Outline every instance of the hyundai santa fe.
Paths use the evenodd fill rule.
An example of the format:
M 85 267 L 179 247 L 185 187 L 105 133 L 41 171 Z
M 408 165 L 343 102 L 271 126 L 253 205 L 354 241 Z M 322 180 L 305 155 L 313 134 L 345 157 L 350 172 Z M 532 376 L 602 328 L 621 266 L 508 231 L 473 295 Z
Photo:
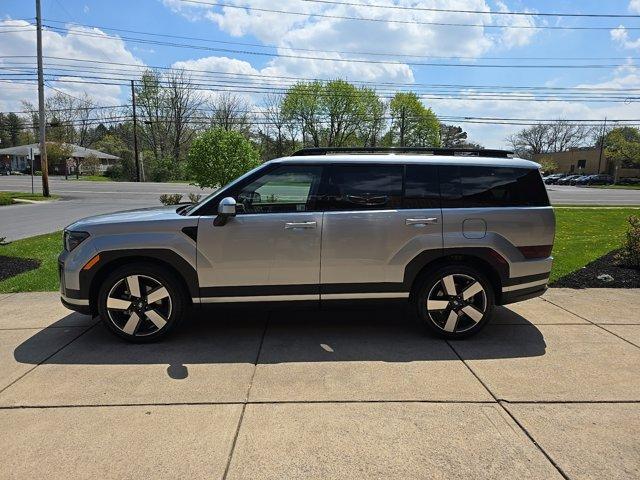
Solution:
M 304 149 L 288 157 L 268 161 L 195 204 L 144 209 L 90 217 L 68 226 L 64 232 L 64 249 L 59 258 L 61 300 L 68 308 L 100 317 L 110 331 L 132 342 L 149 342 L 165 336 L 183 320 L 190 308 L 216 304 L 314 305 L 319 307 L 364 301 L 409 302 L 416 308 L 416 318 L 433 332 L 445 338 L 459 338 L 476 333 L 489 321 L 494 305 L 503 305 L 539 296 L 546 290 L 552 263 L 551 253 L 555 231 L 555 219 L 537 163 L 510 157 L 509 152 L 489 150 L 399 149 L 315 149 Z

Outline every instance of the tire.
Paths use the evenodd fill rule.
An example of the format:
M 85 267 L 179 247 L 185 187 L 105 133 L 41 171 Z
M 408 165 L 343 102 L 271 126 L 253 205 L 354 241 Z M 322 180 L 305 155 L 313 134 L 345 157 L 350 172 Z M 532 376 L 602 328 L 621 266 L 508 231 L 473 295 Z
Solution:
M 153 264 L 138 263 L 117 268 L 103 281 L 98 294 L 98 311 L 105 326 L 114 334 L 130 342 L 137 343 L 147 343 L 156 341 L 164 337 L 179 324 L 185 315 L 187 304 L 186 296 L 182 287 L 167 270 Z
M 417 291 L 415 298 L 416 309 L 419 321 L 423 324 L 433 333 L 440 337 L 448 339 L 457 339 L 467 337 L 478 333 L 488 322 L 492 315 L 494 304 L 494 291 L 491 283 L 485 275 L 477 269 L 460 264 L 456 264 L 433 270 L 425 275 Z

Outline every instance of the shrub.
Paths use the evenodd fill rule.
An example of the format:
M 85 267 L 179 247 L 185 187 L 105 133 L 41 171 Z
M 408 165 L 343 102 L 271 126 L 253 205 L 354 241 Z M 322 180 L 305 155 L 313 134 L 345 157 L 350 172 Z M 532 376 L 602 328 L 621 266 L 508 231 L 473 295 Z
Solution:
M 259 165 L 259 153 L 245 136 L 238 132 L 219 129 L 211 129 L 198 136 L 193 142 L 189 151 L 187 165 L 187 175 L 198 186 L 211 188 L 224 185 Z
M 626 234 L 626 240 L 621 251 L 620 250 L 619 260 L 627 266 L 638 268 L 640 268 L 640 217 L 632 215 L 628 218 L 629 228 Z
M 13 202 L 11 195 L 6 193 L 0 192 L 0 206 L 9 205 L 11 205 Z
M 160 202 L 164 205 L 174 205 L 179 204 L 183 196 L 182 194 L 162 194 L 160 197 Z
M 190 193 L 189 192 L 188 197 L 190 202 L 193 203 L 198 203 L 200 200 L 201 196 L 200 194 Z

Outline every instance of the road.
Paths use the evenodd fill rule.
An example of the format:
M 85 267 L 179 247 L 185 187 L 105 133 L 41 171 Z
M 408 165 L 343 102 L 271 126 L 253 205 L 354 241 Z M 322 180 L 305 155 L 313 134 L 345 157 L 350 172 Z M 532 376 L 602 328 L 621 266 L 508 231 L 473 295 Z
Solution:
M 0 208 L 0 236 L 6 236 L 9 241 L 58 230 L 83 217 L 104 213 L 159 205 L 159 196 L 164 193 L 179 193 L 186 194 L 190 192 L 207 194 L 211 190 L 204 190 L 185 184 L 158 183 L 112 182 L 94 182 L 66 180 L 59 178 L 52 178 L 50 182 L 51 192 L 62 197 L 61 200 L 44 204 L 7 206 Z M 640 190 L 597 189 L 566 186 L 548 186 L 549 194 L 553 205 L 579 205 L 583 204 L 596 205 L 640 205 Z M 31 177 L 3 176 L 0 180 L 0 191 L 31 191 Z M 36 191 L 40 185 L 40 178 L 36 178 Z
M 73 181 L 51 177 L 50 184 L 51 193 L 60 196 L 60 200 L 42 204 L 25 204 L 0 207 L 0 237 L 5 236 L 9 241 L 40 234 L 56 231 L 81 218 L 99 214 L 160 205 L 159 196 L 164 193 L 180 193 L 186 196 L 189 192 L 207 194 L 211 190 L 203 190 L 187 184 L 160 183 L 106 182 Z M 0 191 L 31 191 L 31 177 L 3 176 L 0 179 Z M 36 192 L 41 178 L 36 178 Z

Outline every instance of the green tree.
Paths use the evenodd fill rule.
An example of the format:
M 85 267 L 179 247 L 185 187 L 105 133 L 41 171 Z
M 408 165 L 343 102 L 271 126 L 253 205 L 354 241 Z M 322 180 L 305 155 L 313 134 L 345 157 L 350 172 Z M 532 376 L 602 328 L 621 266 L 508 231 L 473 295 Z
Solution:
M 68 169 L 68 162 L 72 155 L 73 149 L 70 144 L 55 142 L 47 142 L 46 147 L 47 157 L 49 168 L 58 169 L 58 172 L 61 172 L 67 175 Z
M 558 165 L 555 161 L 550 158 L 544 158 L 539 162 L 541 167 L 542 172 L 546 174 L 550 174 L 554 173 L 559 169 Z
M 440 124 L 436 116 L 430 109 L 425 107 L 414 92 L 397 92 L 390 102 L 389 107 L 392 120 L 390 140 L 395 144 L 401 146 L 432 147 L 436 147 L 440 146 Z
M 629 167 L 640 166 L 640 129 L 633 127 L 620 127 L 612 130 L 605 136 L 605 148 L 606 156 L 618 165 L 625 167 Z
M 187 160 L 187 173 L 197 186 L 212 188 L 224 185 L 260 164 L 258 151 L 254 148 L 250 141 L 239 132 L 216 129 L 211 129 L 200 134 L 192 143 Z
M 378 142 L 384 123 L 384 115 L 385 107 L 374 90 L 364 87 L 359 88 L 343 80 L 335 80 L 327 82 L 299 82 L 288 90 L 282 102 L 282 111 L 285 122 L 290 122 L 296 126 L 304 145 L 323 146 L 341 146 L 374 145 Z

